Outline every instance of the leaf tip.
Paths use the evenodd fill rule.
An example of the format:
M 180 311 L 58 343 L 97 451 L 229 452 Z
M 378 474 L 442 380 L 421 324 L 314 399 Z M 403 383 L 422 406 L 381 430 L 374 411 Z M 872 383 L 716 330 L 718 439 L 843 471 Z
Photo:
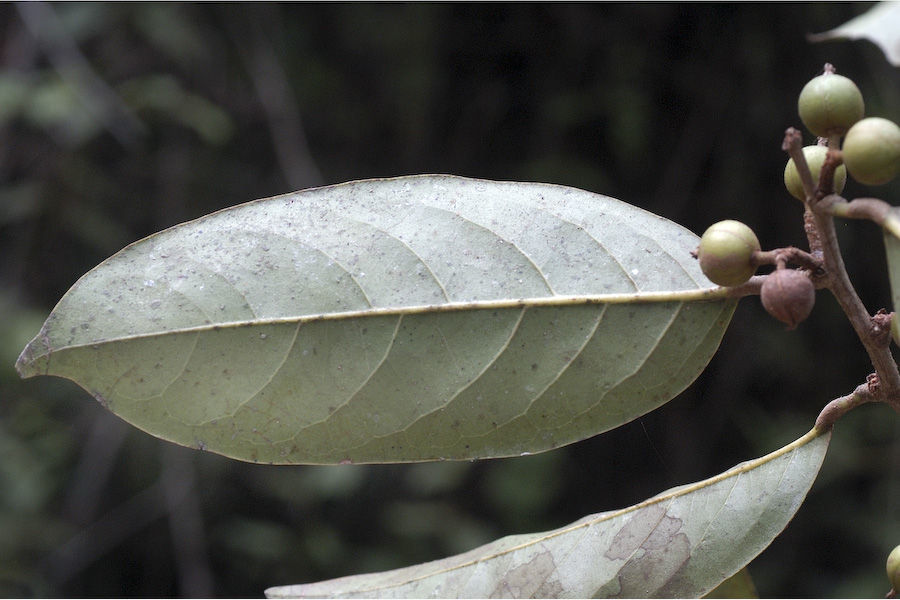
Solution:
M 36 343 L 41 344 L 42 342 L 40 335 L 26 345 L 19 356 L 15 364 L 15 368 L 20 378 L 24 379 L 43 374 L 45 373 L 43 369 L 46 365 L 46 360 L 49 355 L 49 347 L 43 352 L 37 352 Z
M 35 375 L 32 367 L 33 363 L 28 353 L 28 348 L 26 348 L 18 358 L 15 364 L 15 368 L 20 378 L 24 379 Z
M 302 597 L 297 593 L 291 593 L 291 589 L 298 586 L 282 586 L 278 587 L 270 587 L 263 591 L 266 598 L 279 598 Z

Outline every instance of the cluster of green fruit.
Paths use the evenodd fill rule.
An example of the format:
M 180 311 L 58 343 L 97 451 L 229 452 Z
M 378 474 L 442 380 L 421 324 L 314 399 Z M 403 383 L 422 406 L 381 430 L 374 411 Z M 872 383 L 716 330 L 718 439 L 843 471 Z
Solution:
M 848 172 L 856 181 L 868 185 L 878 185 L 890 182 L 900 171 L 900 128 L 890 120 L 877 117 L 864 118 L 864 103 L 862 95 L 853 81 L 836 73 L 828 64 L 824 73 L 808 82 L 801 92 L 798 101 L 799 114 L 805 126 L 828 145 L 810 145 L 802 150 L 815 184 L 818 180 L 830 147 L 836 148 L 842 137 L 841 155 L 843 162 L 834 172 L 834 187 L 837 194 L 843 190 Z M 749 227 L 737 221 L 727 220 L 712 224 L 702 236 L 697 254 L 702 272 L 715 284 L 729 287 L 744 284 L 755 273 L 759 265 L 756 259 L 761 250 L 757 237 Z M 766 278 L 760 292 L 763 305 L 770 314 L 793 328 L 810 314 L 815 300 L 815 287 L 807 272 L 787 268 L 780 263 L 777 269 Z M 792 195 L 804 202 L 808 201 L 796 166 L 792 158 L 787 164 L 784 173 L 785 186 Z
M 834 73 L 830 69 L 806 84 L 800 94 L 798 101 L 798 112 L 805 126 L 814 134 L 835 147 L 843 136 L 841 151 L 844 165 L 836 170 L 834 184 L 836 193 L 841 192 L 845 183 L 847 172 L 857 181 L 866 185 L 882 185 L 894 179 L 900 171 L 900 127 L 890 120 L 878 117 L 863 118 L 865 109 L 863 97 L 855 83 L 848 78 Z M 823 145 L 806 146 L 803 151 L 814 180 L 817 180 L 829 148 Z M 806 199 L 795 164 L 790 160 L 785 170 L 784 177 L 785 184 L 791 194 L 801 200 Z

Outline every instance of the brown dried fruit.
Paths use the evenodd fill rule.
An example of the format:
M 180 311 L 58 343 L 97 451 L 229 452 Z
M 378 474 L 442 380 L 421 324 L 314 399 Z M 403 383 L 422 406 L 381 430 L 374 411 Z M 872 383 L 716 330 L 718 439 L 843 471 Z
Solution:
M 763 283 L 761 289 L 761 300 L 764 307 L 769 314 L 788 325 L 791 330 L 810 315 L 815 302 L 815 286 L 805 272 L 791 269 L 778 269 L 769 275 Z

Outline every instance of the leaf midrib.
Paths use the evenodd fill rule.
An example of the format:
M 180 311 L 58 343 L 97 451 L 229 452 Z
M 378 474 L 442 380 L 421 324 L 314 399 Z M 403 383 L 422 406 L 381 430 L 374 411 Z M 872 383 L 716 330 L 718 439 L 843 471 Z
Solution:
M 285 317 L 259 318 L 208 324 L 142 333 L 64 346 L 66 350 L 93 346 L 99 344 L 144 339 L 164 335 L 194 333 L 245 327 L 290 324 L 303 324 L 312 322 L 346 320 L 375 317 L 448 313 L 470 310 L 489 310 L 576 306 L 607 304 L 633 304 L 724 300 L 729 297 L 728 288 L 711 287 L 691 290 L 584 295 L 564 295 L 528 298 L 451 302 L 440 304 L 382 307 L 374 307 L 365 309 Z

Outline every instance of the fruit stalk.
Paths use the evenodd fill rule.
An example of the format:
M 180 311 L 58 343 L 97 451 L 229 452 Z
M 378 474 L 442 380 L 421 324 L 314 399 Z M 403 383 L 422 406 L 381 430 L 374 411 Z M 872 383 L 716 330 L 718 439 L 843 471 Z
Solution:
M 870 388 L 872 383 L 868 382 L 857 387 L 852 393 L 834 400 L 828 403 L 818 416 L 815 423 L 815 428 L 819 431 L 828 431 L 838 419 L 852 409 L 863 404 L 877 401 Z
M 835 201 L 827 207 L 828 212 L 834 216 L 852 219 L 866 219 L 871 221 L 880 226 L 884 226 L 891 207 L 887 202 L 876 198 L 857 198 L 848 202 L 835 196 Z
M 754 253 L 752 258 L 754 266 L 771 265 L 777 265 L 781 263 L 798 265 L 809 270 L 814 278 L 820 277 L 824 272 L 822 259 L 798 248 L 792 247 L 779 248 L 767 251 L 759 251 Z

